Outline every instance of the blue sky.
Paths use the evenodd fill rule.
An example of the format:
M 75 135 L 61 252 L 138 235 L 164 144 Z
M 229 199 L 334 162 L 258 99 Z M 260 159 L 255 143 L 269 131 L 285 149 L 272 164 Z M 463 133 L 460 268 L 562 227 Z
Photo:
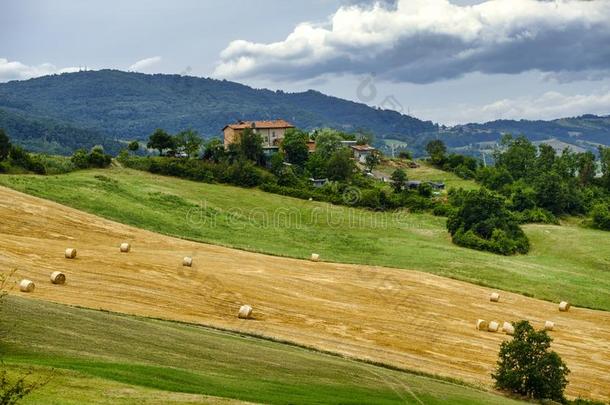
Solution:
M 0 3 L 0 81 L 27 78 L 55 72 L 70 71 L 86 66 L 91 69 L 112 68 L 150 73 L 177 73 L 234 80 L 256 87 L 300 91 L 312 88 L 331 95 L 397 110 L 440 123 L 449 124 L 507 118 L 547 119 L 586 113 L 610 114 L 610 2 L 603 0 L 585 2 L 574 0 L 541 1 L 531 0 L 394 0 L 375 6 L 374 2 L 346 0 L 314 0 L 306 2 L 291 2 L 274 0 L 194 1 L 142 1 L 21 0 Z

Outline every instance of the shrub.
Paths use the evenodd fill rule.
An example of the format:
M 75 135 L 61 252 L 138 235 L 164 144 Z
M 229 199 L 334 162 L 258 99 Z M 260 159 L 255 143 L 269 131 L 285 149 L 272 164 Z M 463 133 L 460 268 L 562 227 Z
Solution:
M 591 211 L 591 215 L 593 223 L 593 226 L 599 229 L 610 231 L 610 204 L 599 203 L 594 206 Z
M 567 377 L 569 370 L 558 354 L 549 350 L 552 340 L 545 330 L 535 331 L 528 321 L 520 321 L 515 324 L 515 330 L 513 340 L 501 343 L 497 367 L 492 376 L 498 389 L 505 390 L 531 398 L 538 399 L 548 399 L 562 402 L 566 401 L 563 393 L 568 382 Z
M 459 203 L 455 211 L 451 212 L 447 222 L 447 229 L 451 233 L 453 241 L 458 245 L 475 249 L 489 251 L 505 255 L 520 253 L 527 253 L 529 249 L 529 240 L 510 211 L 509 211 L 503 198 L 483 189 L 454 193 L 450 197 L 453 202 Z

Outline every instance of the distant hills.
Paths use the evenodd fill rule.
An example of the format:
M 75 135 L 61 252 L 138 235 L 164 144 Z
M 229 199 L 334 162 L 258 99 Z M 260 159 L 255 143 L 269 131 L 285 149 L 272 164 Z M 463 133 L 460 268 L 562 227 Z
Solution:
M 75 149 L 100 144 L 114 154 L 126 140 L 145 140 L 155 128 L 163 128 L 173 133 L 191 127 L 207 137 L 219 136 L 225 124 L 239 120 L 285 118 L 301 128 L 309 130 L 322 127 L 331 127 L 348 131 L 362 130 L 374 133 L 379 146 L 397 141 L 420 153 L 429 139 L 442 138 L 453 148 L 474 153 L 478 150 L 488 148 L 505 132 L 522 133 L 534 140 L 556 140 L 558 146 L 567 145 L 591 150 L 597 143 L 610 144 L 610 117 L 587 116 L 550 121 L 496 121 L 483 124 L 469 124 L 448 128 L 389 110 L 383 110 L 311 91 L 296 93 L 256 89 L 230 81 L 175 75 L 150 75 L 112 70 L 101 70 L 55 75 L 0 84 L 0 127 L 5 128 L 13 140 L 32 150 L 54 153 L 69 153 Z

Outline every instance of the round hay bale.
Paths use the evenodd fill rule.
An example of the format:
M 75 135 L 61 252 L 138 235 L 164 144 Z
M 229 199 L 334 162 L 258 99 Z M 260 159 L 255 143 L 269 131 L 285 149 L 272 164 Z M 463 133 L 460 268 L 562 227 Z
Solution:
M 65 274 L 59 271 L 56 271 L 52 273 L 50 277 L 50 281 L 54 284 L 62 285 L 65 284 L 66 280 L 66 278 Z
M 129 243 L 122 243 L 120 246 L 120 250 L 122 253 L 126 253 L 130 252 L 131 247 Z
M 184 257 L 183 262 L 183 266 L 190 267 L 192 266 L 193 261 L 192 257 Z
M 499 293 L 495 292 L 490 295 L 490 301 L 493 302 L 499 302 L 500 297 Z
M 571 306 L 571 305 L 569 302 L 563 301 L 559 303 L 559 311 L 564 312 L 568 312 Z
M 488 322 L 484 320 L 480 319 L 478 319 L 476 323 L 476 329 L 479 330 L 487 330 L 488 326 Z
M 311 255 L 311 261 L 317 262 L 321 259 L 320 258 L 319 254 L 313 253 Z
M 19 288 L 21 292 L 29 293 L 34 291 L 35 287 L 35 285 L 33 281 L 26 279 L 22 279 L 19 285 Z
M 514 335 L 514 327 L 511 323 L 507 322 L 504 322 L 502 328 L 504 332 L 508 335 Z
M 76 258 L 77 253 L 76 249 L 72 248 L 67 248 L 65 251 L 65 258 L 69 259 L 73 259 Z
M 251 306 L 247 305 L 242 305 L 239 310 L 238 314 L 238 318 L 243 319 L 250 319 L 253 309 Z
M 495 321 L 491 321 L 488 326 L 488 329 L 486 329 L 490 332 L 497 332 L 499 329 L 499 323 Z
M 554 322 L 550 321 L 546 321 L 544 326 L 544 330 L 547 331 L 553 331 L 555 325 Z

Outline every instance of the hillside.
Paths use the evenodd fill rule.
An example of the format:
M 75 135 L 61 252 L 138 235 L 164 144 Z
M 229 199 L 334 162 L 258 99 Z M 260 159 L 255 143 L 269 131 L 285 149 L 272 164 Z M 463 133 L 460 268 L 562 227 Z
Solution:
M 0 84 L 0 109 L 68 122 L 77 127 L 97 130 L 119 139 L 144 139 L 156 128 L 161 127 L 173 132 L 191 127 L 208 136 L 219 136 L 225 124 L 241 119 L 260 119 L 281 118 L 288 119 L 301 128 L 310 129 L 327 126 L 348 130 L 367 129 L 379 135 L 411 136 L 428 131 L 435 131 L 437 127 L 433 124 L 391 111 L 378 110 L 365 105 L 327 96 L 315 91 L 300 93 L 287 93 L 253 88 L 233 82 L 186 76 L 157 74 L 151 75 L 110 70 L 100 70 L 57 75 Z M 21 131 L 13 136 L 22 137 Z
M 79 128 L 67 123 L 45 118 L 36 118 L 23 113 L 18 113 L 0 109 L 0 125 L 10 136 L 12 142 L 20 145 L 30 151 L 40 153 L 66 155 L 71 154 L 74 150 L 82 148 L 88 149 L 101 144 L 108 153 L 117 154 L 121 148 L 121 143 L 98 130 L 91 130 Z
M 445 226 L 445 219 L 426 214 L 375 212 L 295 199 L 249 189 L 193 182 L 131 170 L 115 169 L 82 171 L 58 176 L 0 176 L 0 184 L 134 226 L 182 238 L 282 256 L 306 258 L 313 252 L 320 253 L 324 260 L 412 269 L 521 293 L 555 302 L 566 299 L 580 306 L 610 310 L 610 233 L 574 226 L 528 225 L 524 228 L 532 244 L 531 254 L 506 257 L 459 247 L 452 243 Z
M 488 303 L 491 289 L 419 272 L 379 267 L 305 261 L 246 252 L 173 238 L 112 222 L 60 205 L 0 187 L 0 214 L 2 218 L 0 245 L 0 267 L 19 271 L 11 280 L 23 278 L 34 280 L 37 289 L 27 297 L 77 306 L 212 326 L 269 338 L 401 368 L 450 377 L 488 387 L 500 343 L 508 337 L 503 334 L 476 331 L 473 325 L 477 318 L 504 320 L 528 319 L 539 328 L 547 319 L 555 322 L 553 347 L 572 369 L 567 393 L 601 399 L 610 396 L 610 326 L 610 313 L 574 307 L 567 313 L 558 312 L 557 305 L 504 291 L 498 304 Z M 235 349 L 225 354 L 231 361 L 201 351 L 206 347 L 185 339 L 172 339 L 169 332 L 148 351 L 145 347 L 112 343 L 118 338 L 104 321 L 104 330 L 112 333 L 103 339 L 85 337 L 97 329 L 81 314 L 72 323 L 79 333 L 72 333 L 59 324 L 49 323 L 49 334 L 67 335 L 56 348 L 38 343 L 47 337 L 35 321 L 18 334 L 37 329 L 40 334 L 28 348 L 48 355 L 24 356 L 29 363 L 82 370 L 98 376 L 112 376 L 119 381 L 152 381 L 157 388 L 187 386 L 190 392 L 217 395 L 223 386 L 222 377 L 237 370 L 263 384 L 247 384 L 244 377 L 238 378 L 240 388 L 258 392 L 284 392 L 279 388 L 292 382 L 306 388 L 297 395 L 355 393 L 364 392 L 349 388 L 350 380 L 346 380 L 346 390 L 305 383 L 284 367 L 297 364 L 280 353 L 260 364 L 265 357 L 263 350 Z M 216 360 L 219 365 L 205 373 L 179 372 L 174 367 L 198 369 L 198 359 L 183 355 L 194 350 L 212 366 Z M 137 337 L 125 341 L 146 343 L 151 336 L 145 323 L 142 328 L 123 327 Z M 255 307 L 253 321 L 238 320 L 236 310 L 245 302 Z M 49 273 L 60 269 L 69 277 L 66 284 L 59 287 L 48 282 Z M 330 371 L 329 366 L 310 367 L 323 382 L 335 380 L 324 376 Z M 63 258 L 65 246 L 73 246 L 80 252 L 74 261 Z M 127 240 L 134 246 L 129 254 L 119 253 L 118 245 Z M 374 382 L 368 385 L 362 372 L 358 372 L 358 387 L 380 387 Z M 187 255 L 194 257 L 194 267 L 182 268 L 182 258 Z M 167 342 L 177 349 L 165 363 Z M 273 371 L 280 375 L 282 383 L 274 386 Z M 143 355 L 147 362 L 132 361 Z M 29 341 L 17 335 L 15 342 Z M 244 368 L 245 364 L 255 364 L 253 369 Z M 81 354 L 86 361 L 74 361 Z M 167 196 L 166 201 L 176 201 L 175 197 Z M 25 320 L 33 318 L 24 311 Z M 302 375 L 314 374 L 304 369 Z M 372 403 L 364 399 L 355 403 Z
M 50 383 L 26 399 L 23 404 L 174 404 L 229 404 L 254 403 L 281 404 L 354 404 L 363 403 L 390 404 L 418 404 L 413 395 L 429 404 L 440 404 L 448 400 L 455 404 L 519 404 L 514 401 L 482 391 L 433 379 L 347 360 L 287 345 L 196 326 L 95 311 L 10 296 L 3 309 L 3 320 L 14 327 L 4 336 L 3 360 L 12 369 L 33 367 L 35 379 L 53 375 Z M 138 349 L 134 350 L 133 342 L 137 342 Z
M 517 135 L 524 135 L 534 142 L 544 142 L 553 145 L 559 150 L 569 147 L 576 151 L 595 150 L 599 144 L 610 145 L 610 116 L 583 115 L 578 117 L 565 118 L 548 121 L 512 120 L 500 120 L 479 124 L 468 124 L 442 129 L 439 135 L 450 147 L 467 153 L 471 149 L 477 150 L 490 148 L 501 138 L 502 134 L 509 133 Z
M 535 141 L 557 142 L 557 147 L 571 146 L 580 150 L 594 150 L 597 144 L 610 144 L 610 116 L 602 117 L 587 115 L 550 121 L 502 120 L 479 124 L 472 124 L 444 127 L 393 111 L 373 108 L 363 104 L 325 95 L 313 90 L 297 93 L 256 89 L 234 82 L 187 76 L 157 74 L 151 75 L 113 70 L 102 70 L 62 74 L 0 84 L 0 126 L 5 126 L 16 141 L 37 151 L 66 153 L 78 147 L 92 144 L 103 144 L 113 151 L 118 147 L 114 140 L 145 139 L 154 129 L 161 127 L 173 132 L 192 127 L 207 137 L 219 136 L 224 125 L 242 119 L 261 119 L 284 118 L 307 130 L 322 127 L 331 127 L 348 131 L 362 130 L 374 133 L 378 141 L 376 146 L 382 146 L 384 139 L 392 143 L 408 143 L 408 147 L 419 155 L 425 154 L 424 145 L 430 140 L 440 137 L 453 149 L 477 155 L 481 149 L 489 149 L 504 133 L 523 134 Z

